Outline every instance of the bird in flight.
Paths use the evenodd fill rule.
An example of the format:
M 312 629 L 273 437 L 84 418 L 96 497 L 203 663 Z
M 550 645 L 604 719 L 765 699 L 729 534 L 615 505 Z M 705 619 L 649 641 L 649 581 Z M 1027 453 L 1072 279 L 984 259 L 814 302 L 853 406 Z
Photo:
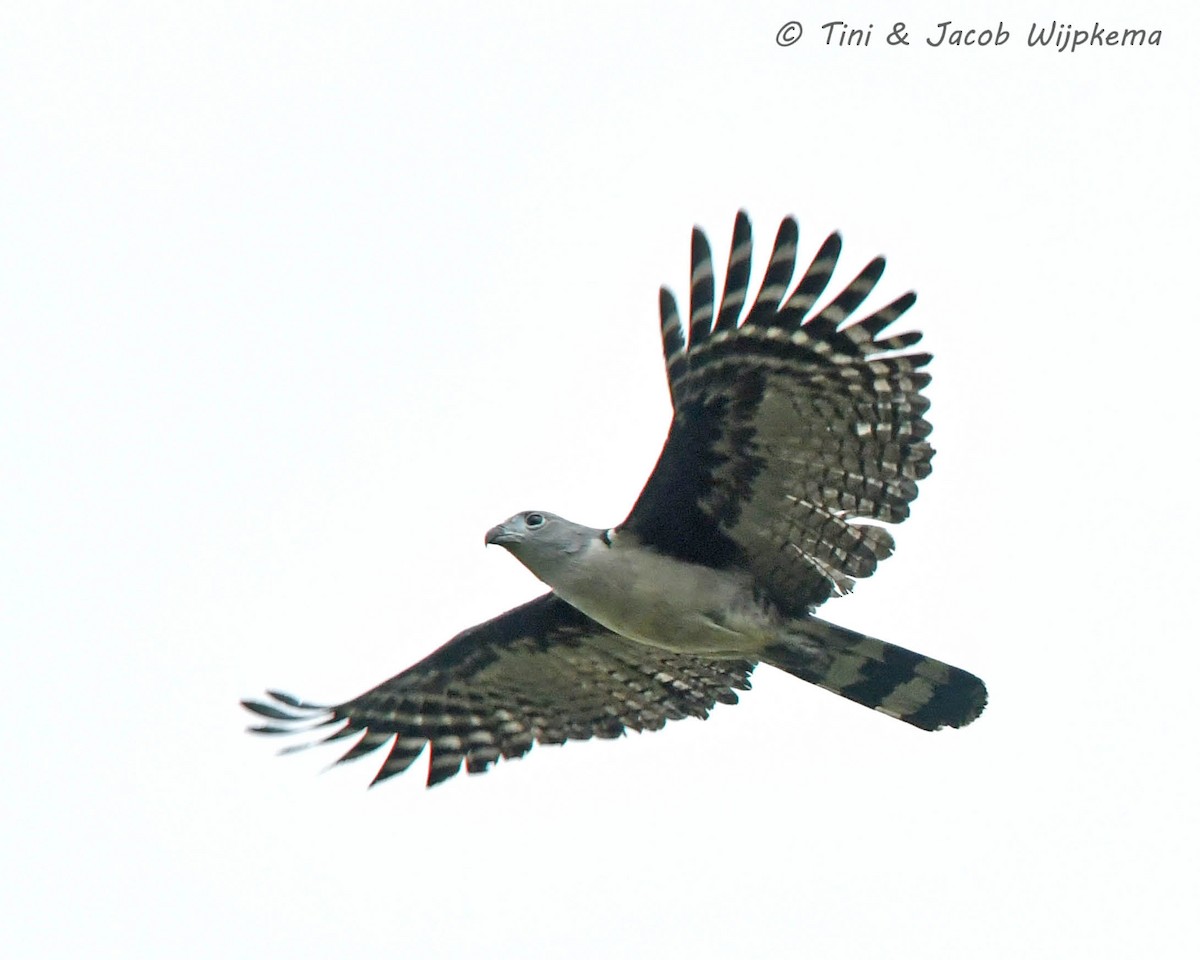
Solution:
M 489 530 L 484 541 L 505 548 L 551 590 L 485 623 L 467 628 L 418 663 L 354 699 L 335 706 L 313 704 L 276 691 L 242 704 L 266 721 L 250 731 L 275 735 L 319 730 L 323 737 L 284 750 L 358 737 L 339 763 L 384 747 L 375 783 L 407 770 L 428 746 L 430 787 L 460 772 L 481 773 L 500 758 L 521 757 L 534 746 L 662 728 L 668 720 L 706 716 L 716 703 L 735 703 L 760 662 L 923 730 L 965 726 L 980 715 L 988 698 L 981 679 L 959 668 L 817 618 L 812 612 L 829 597 L 845 594 L 893 551 L 893 537 L 881 524 L 903 522 L 931 463 L 927 353 L 914 350 L 921 333 L 884 333 L 917 299 L 911 291 L 860 320 L 851 317 L 880 279 L 886 261 L 876 257 L 835 298 L 813 311 L 831 278 L 842 244 L 836 233 L 826 239 L 793 290 L 799 228 L 790 216 L 781 223 L 758 295 L 746 311 L 752 247 L 750 218 L 739 211 L 719 303 L 709 243 L 699 227 L 692 233 L 690 301 L 686 330 L 671 291 L 660 290 L 661 332 L 674 418 L 658 461 L 627 519 L 609 530 L 583 526 L 544 510 L 522 511 Z

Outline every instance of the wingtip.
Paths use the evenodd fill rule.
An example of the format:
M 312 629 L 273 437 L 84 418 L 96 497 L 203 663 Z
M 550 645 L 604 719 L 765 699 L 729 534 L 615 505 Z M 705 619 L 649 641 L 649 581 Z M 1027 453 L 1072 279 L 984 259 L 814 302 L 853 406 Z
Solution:
M 336 719 L 335 709 L 330 706 L 313 704 L 280 692 L 267 690 L 264 699 L 244 698 L 239 701 L 242 708 L 257 716 L 276 722 L 246 727 L 247 732 L 268 735 L 299 733 L 329 724 Z

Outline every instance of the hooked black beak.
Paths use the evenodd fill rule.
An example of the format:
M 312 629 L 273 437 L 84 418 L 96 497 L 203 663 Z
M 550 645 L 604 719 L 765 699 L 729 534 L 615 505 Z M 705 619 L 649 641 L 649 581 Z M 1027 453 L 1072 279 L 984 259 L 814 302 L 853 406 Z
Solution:
M 485 545 L 490 545 L 494 544 L 503 545 L 507 543 L 516 541 L 519 538 L 508 529 L 504 524 L 500 524 L 489 529 L 485 536 Z

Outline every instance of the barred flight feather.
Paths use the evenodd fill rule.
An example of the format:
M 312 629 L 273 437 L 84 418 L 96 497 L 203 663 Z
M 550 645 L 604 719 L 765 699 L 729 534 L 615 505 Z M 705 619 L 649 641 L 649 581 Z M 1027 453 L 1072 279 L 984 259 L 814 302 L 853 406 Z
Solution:
M 929 353 L 911 350 L 922 338 L 917 331 L 882 337 L 882 332 L 916 302 L 910 292 L 862 319 L 851 318 L 880 280 L 886 261 L 875 257 L 827 306 L 808 316 L 831 279 L 842 245 L 836 233 L 825 240 L 789 297 L 798 249 L 798 225 L 789 217 L 780 225 L 758 294 L 740 326 L 731 307 L 744 303 L 749 274 L 751 239 L 749 219 L 741 212 L 735 223 L 722 306 L 716 322 L 711 322 L 714 285 L 710 248 L 701 231 L 693 232 L 690 326 L 684 341 L 673 296 L 665 288 L 661 294 L 664 353 L 675 415 L 659 464 L 623 526 L 651 546 L 685 561 L 749 566 L 779 607 L 795 613 L 811 610 L 830 596 L 846 593 L 893 550 L 889 533 L 855 520 L 903 521 L 935 454 L 929 443 L 928 400 L 919 393 L 929 384 Z
M 601 627 L 553 595 L 549 593 L 497 618 L 462 632 L 420 663 L 354 699 L 334 707 L 311 704 L 272 690 L 265 701 L 243 700 L 244 707 L 277 723 L 250 729 L 260 733 L 304 733 L 342 722 L 345 726 L 322 739 L 300 745 L 300 749 L 362 733 L 361 739 L 335 762 L 350 762 L 387 745 L 374 784 L 409 769 L 428 744 L 431 756 L 426 783 L 431 786 L 456 774 L 465 762 L 468 773 L 481 773 L 499 758 L 519 758 L 535 744 L 562 744 L 569 740 L 619 737 L 626 731 L 658 730 L 669 720 L 706 716 L 716 703 L 737 703 L 737 690 L 748 690 L 753 663 L 743 660 L 714 660 L 646 649 Z

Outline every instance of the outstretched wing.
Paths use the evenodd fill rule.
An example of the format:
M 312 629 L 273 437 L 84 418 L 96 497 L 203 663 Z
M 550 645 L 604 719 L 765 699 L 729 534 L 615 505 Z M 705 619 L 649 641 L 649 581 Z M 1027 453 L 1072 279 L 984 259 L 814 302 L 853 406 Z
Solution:
M 739 326 L 747 295 L 751 249 L 750 221 L 739 211 L 719 310 L 714 310 L 713 266 L 708 241 L 698 228 L 693 232 L 690 319 L 686 337 L 673 295 L 664 287 L 660 296 L 663 344 L 675 418 L 657 465 L 624 525 L 648 545 L 682 559 L 716 566 L 747 565 L 778 606 L 797 614 L 853 587 L 854 578 L 868 577 L 893 548 L 892 536 L 882 526 L 853 520 L 903 521 L 917 492 L 916 481 L 930 473 L 928 401 L 919 393 L 931 379 L 923 369 L 931 355 L 910 350 L 922 337 L 916 332 L 887 336 L 881 332 L 916 302 L 910 292 L 863 319 L 848 319 L 877 283 L 884 269 L 884 258 L 873 259 L 843 291 L 811 317 L 809 312 L 828 284 L 842 246 L 837 233 L 827 239 L 791 294 L 787 294 L 795 268 L 798 232 L 794 219 L 782 221 L 759 294 Z
M 307 703 L 278 692 L 268 692 L 268 701 L 242 701 L 245 707 L 272 722 L 249 729 L 262 734 L 290 734 L 336 726 L 326 737 L 288 750 L 362 734 L 338 763 L 357 758 L 386 744 L 383 763 L 372 783 L 404 772 L 431 743 L 427 784 L 431 786 L 456 774 L 465 760 L 468 773 L 482 773 L 498 758 L 522 757 L 534 745 L 619 736 L 626 730 L 658 730 L 669 720 L 692 716 L 705 718 L 715 703 L 737 703 L 736 690 L 748 689 L 753 662 L 741 660 L 715 661 L 651 649 L 614 634 L 550 593 L 484 623 L 468 628 L 419 663 L 351 701 L 332 707 Z

